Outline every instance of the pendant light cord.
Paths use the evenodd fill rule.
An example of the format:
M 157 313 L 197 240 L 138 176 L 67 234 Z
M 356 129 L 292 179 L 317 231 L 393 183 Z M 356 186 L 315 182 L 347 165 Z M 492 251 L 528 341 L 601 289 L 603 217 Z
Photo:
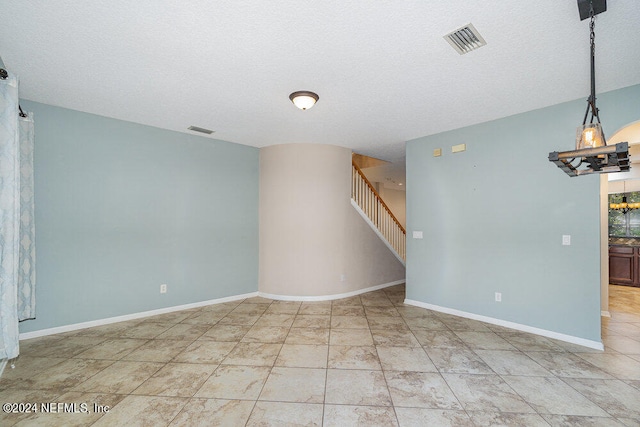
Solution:
M 590 32 L 590 88 L 591 92 L 589 97 L 587 100 L 587 107 L 582 124 L 585 125 L 589 116 L 590 111 L 591 115 L 589 123 L 594 123 L 594 119 L 599 124 L 601 124 L 599 116 L 599 112 L 596 106 L 596 97 L 595 74 L 595 14 L 593 5 L 593 1 L 591 1 L 589 14 L 590 18 L 590 26 L 589 24 Z M 603 141 L 605 146 L 607 145 L 605 136 L 604 135 L 604 131 L 602 131 Z

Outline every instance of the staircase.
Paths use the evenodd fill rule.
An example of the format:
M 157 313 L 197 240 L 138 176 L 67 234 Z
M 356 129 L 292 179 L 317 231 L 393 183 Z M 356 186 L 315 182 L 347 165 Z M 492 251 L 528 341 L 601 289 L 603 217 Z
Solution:
M 403 265 L 406 265 L 406 232 L 398 220 L 393 214 L 389 208 L 381 198 L 378 193 L 355 162 L 352 162 L 352 179 L 351 202 L 354 207 L 367 222 L 394 254 Z

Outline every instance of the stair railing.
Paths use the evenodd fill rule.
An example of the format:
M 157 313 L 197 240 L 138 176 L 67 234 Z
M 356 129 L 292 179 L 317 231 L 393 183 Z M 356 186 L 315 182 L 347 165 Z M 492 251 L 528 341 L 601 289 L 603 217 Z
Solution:
M 387 242 L 396 252 L 399 257 L 406 262 L 406 232 L 404 228 L 397 219 L 359 167 L 352 161 L 352 198 L 377 229 Z

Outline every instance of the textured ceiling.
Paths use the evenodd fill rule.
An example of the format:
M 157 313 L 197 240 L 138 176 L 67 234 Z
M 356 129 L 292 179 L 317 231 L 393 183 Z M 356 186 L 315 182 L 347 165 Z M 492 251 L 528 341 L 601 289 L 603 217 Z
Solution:
M 0 53 L 8 69 L 20 76 L 22 98 L 182 132 L 192 125 L 215 130 L 213 138 L 259 147 L 283 143 L 321 143 L 345 146 L 363 154 L 394 161 L 402 158 L 407 140 L 588 96 L 588 21 L 579 21 L 576 0 L 498 1 L 476 0 L 393 1 L 336 0 L 314 1 L 288 0 L 181 1 L 119 0 L 96 2 L 76 0 L 3 0 L 0 4 Z M 597 85 L 600 92 L 640 83 L 639 0 L 609 0 L 608 11 L 598 16 L 596 27 Z M 472 22 L 489 44 L 461 57 L 443 38 L 444 34 Z M 321 97 L 314 109 L 300 112 L 287 98 L 295 90 L 313 90 Z M 581 121 L 582 111 L 576 111 L 576 121 Z

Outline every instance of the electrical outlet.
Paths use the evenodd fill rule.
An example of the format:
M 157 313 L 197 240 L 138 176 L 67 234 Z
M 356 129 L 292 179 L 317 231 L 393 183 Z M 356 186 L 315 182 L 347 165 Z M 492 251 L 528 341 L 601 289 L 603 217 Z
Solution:
M 160 287 L 160 293 L 162 294 L 167 293 L 167 285 L 165 284 L 161 284 Z
M 495 292 L 495 301 L 497 302 L 501 302 L 502 298 L 501 293 L 499 292 Z
M 341 282 L 345 282 L 346 280 L 346 276 L 345 274 L 341 274 L 340 278 Z

